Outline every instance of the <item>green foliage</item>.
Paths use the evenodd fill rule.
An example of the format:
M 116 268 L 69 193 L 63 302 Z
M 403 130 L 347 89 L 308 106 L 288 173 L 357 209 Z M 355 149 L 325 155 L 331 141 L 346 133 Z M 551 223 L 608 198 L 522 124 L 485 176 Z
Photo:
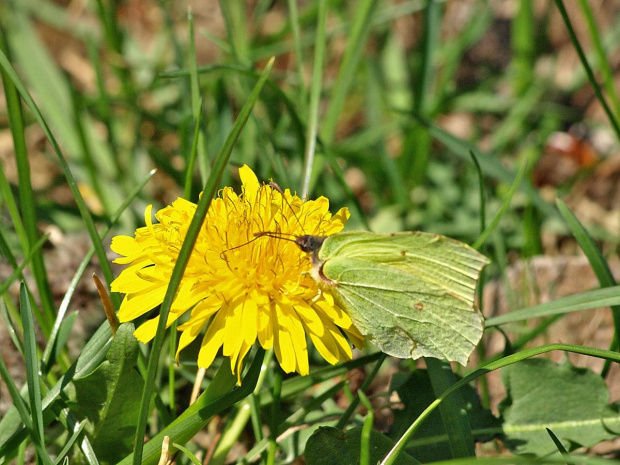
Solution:
M 436 399 L 427 370 L 417 370 L 410 374 L 401 373 L 393 377 L 390 389 L 396 392 L 404 406 L 403 410 L 394 410 L 394 423 L 390 432 L 390 438 L 395 439 L 400 438 L 413 421 Z M 452 427 L 446 427 L 443 421 L 439 411 L 434 411 L 418 431 L 415 437 L 407 446 L 407 452 L 424 463 L 445 460 L 452 458 L 448 444 L 449 436 L 454 434 Z M 459 391 L 461 404 L 474 438 L 478 442 L 486 442 L 490 440 L 501 431 L 501 422 L 487 409 L 483 407 L 478 394 L 470 384 Z
M 310 438 L 306 446 L 305 458 L 308 465 L 360 465 L 360 452 L 362 445 L 362 427 L 353 428 L 343 433 L 340 429 L 329 427 L 320 427 Z M 372 429 L 369 439 L 370 454 L 368 464 L 375 464 L 381 460 L 394 444 L 388 437 Z M 396 465 L 413 465 L 421 463 L 405 453 L 399 456 Z
M 51 0 L 0 1 L 0 273 L 0 356 L 3 401 L 0 422 L 0 463 L 63 463 L 158 463 L 164 436 L 169 436 L 179 464 L 199 463 L 212 446 L 211 465 L 237 459 L 271 464 L 306 463 L 413 463 L 462 458 L 475 462 L 474 442 L 495 442 L 499 449 L 543 459 L 551 453 L 564 463 L 597 459 L 573 456 L 575 449 L 618 436 L 620 416 L 604 382 L 619 361 L 620 295 L 610 264 L 620 242 L 617 230 L 581 219 L 575 193 L 585 180 L 596 183 L 597 169 L 580 166 L 569 179 L 548 187 L 536 183 L 552 134 L 580 124 L 602 140 L 620 136 L 617 62 L 620 21 L 602 16 L 592 0 L 550 2 L 546 9 L 529 0 L 501 13 L 490 2 L 360 0 L 356 2 L 312 1 L 219 1 L 220 10 L 206 10 L 204 1 L 187 17 L 177 2 L 145 1 L 56 2 Z M 249 358 L 242 385 L 237 387 L 226 358 L 197 380 L 195 360 L 183 355 L 175 364 L 176 340 L 163 326 L 192 241 L 186 241 L 161 312 L 164 316 L 153 344 L 139 347 L 126 324 L 113 337 L 107 322 L 87 318 L 102 311 L 99 300 L 79 286 L 94 255 L 108 286 L 114 276 L 107 247 L 110 234 L 129 234 L 144 223 L 144 206 L 154 204 L 156 210 L 180 194 L 201 205 L 192 227 L 196 231 L 217 188 L 237 184 L 236 167 L 247 162 L 260 177 L 313 198 L 327 195 L 334 210 L 345 205 L 353 211 L 347 229 L 369 229 L 377 233 L 420 230 L 449 236 L 474 246 L 493 261 L 483 275 L 479 292 L 503 282 L 509 312 L 481 307 L 486 329 L 476 320 L 467 344 L 450 332 L 428 335 L 461 362 L 478 347 L 466 369 L 427 359 L 426 368 L 367 352 L 349 362 L 330 367 L 312 353 L 310 376 L 283 376 L 268 353 L 258 350 Z M 541 253 L 556 256 L 568 244 L 581 249 L 601 286 L 537 304 L 509 280 L 513 262 Z M 614 336 L 604 351 L 595 340 L 583 345 L 553 343 L 549 332 L 557 321 L 609 305 Z M 387 296 L 384 283 L 379 291 L 361 290 L 362 302 L 351 314 L 380 347 L 398 346 L 399 353 L 412 348 L 393 337 L 393 327 L 412 326 L 397 316 L 384 333 L 377 329 L 385 314 L 368 312 L 367 300 Z M 567 351 L 606 360 L 601 373 L 529 358 L 553 351 Z M 498 418 L 491 413 L 484 376 L 500 368 L 508 393 Z M 83 251 L 71 243 L 72 261 L 54 262 L 49 252 L 75 233 L 87 235 L 93 247 Z M 408 275 L 393 291 L 400 306 L 410 305 L 411 287 L 421 286 Z M 356 285 L 342 291 L 360 291 L 359 282 L 376 280 L 351 269 L 352 258 L 348 255 L 333 274 L 354 273 Z M 505 332 L 506 351 L 490 352 L 484 345 L 497 329 Z M 448 286 L 442 311 L 453 310 L 455 286 Z M 568 75 L 562 61 L 576 50 L 579 62 Z M 357 249 L 360 253 L 376 252 L 385 236 L 374 236 L 374 243 Z M 188 393 L 196 382 L 202 392 L 191 406 Z M 203 442 L 195 439 L 201 430 L 216 433 Z M 601 109 L 585 103 L 592 90 Z M 616 139 L 602 156 L 620 151 Z M 542 333 L 552 343 L 542 346 L 534 338 Z M 447 257 L 429 271 L 445 270 Z M 111 295 L 113 307 L 119 308 L 119 295 Z M 264 65 L 275 55 L 273 69 Z
M 506 439 L 505 443 L 516 453 L 544 457 L 558 450 L 546 431 L 548 427 L 569 451 L 581 446 L 590 447 L 602 441 L 616 437 L 620 424 L 620 417 L 617 406 L 609 405 L 609 391 L 604 381 L 599 375 L 588 369 L 575 367 L 567 362 L 557 365 L 548 360 L 540 359 L 530 359 L 506 368 L 502 372 L 502 379 L 507 391 L 507 396 L 499 407 L 504 422 L 503 429 Z
M 89 432 L 93 448 L 99 460 L 110 463 L 116 463 L 131 451 L 133 446 L 132 441 L 135 430 L 141 392 L 145 382 L 136 370 L 139 349 L 137 341 L 133 335 L 134 325 L 129 322 L 119 326 L 104 362 L 88 375 L 74 380 L 75 392 L 75 411 L 89 420 L 91 428 Z

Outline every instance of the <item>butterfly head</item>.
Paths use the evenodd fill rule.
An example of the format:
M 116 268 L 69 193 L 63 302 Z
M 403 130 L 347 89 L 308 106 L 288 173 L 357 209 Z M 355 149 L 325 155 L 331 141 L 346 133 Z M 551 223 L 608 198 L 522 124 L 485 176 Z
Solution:
M 295 242 L 301 250 L 314 256 L 317 254 L 325 240 L 326 240 L 327 236 L 305 235 L 297 236 L 296 235 Z

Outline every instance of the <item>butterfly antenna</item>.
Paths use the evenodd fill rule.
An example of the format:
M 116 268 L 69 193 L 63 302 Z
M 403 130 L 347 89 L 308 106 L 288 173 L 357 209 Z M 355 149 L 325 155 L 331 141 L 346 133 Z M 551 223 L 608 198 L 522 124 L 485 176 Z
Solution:
M 229 248 L 225 250 L 220 253 L 220 258 L 225 261 L 228 262 L 228 261 L 225 256 L 225 254 L 233 250 L 246 246 L 251 243 L 258 239 L 260 237 L 255 235 L 255 237 L 242 244 Z
M 267 184 L 275 190 L 279 192 L 279 193 L 283 195 L 283 191 L 281 187 L 275 182 L 273 181 L 271 181 Z
M 289 233 L 277 232 L 264 231 L 260 232 L 254 233 L 255 238 L 252 240 L 255 240 L 261 237 L 268 237 L 286 240 L 293 242 L 295 242 L 296 235 Z M 293 236 L 291 237 L 284 237 L 286 236 Z
M 273 181 L 270 181 L 268 185 L 281 194 L 282 199 L 288 206 L 290 210 L 297 222 L 301 228 L 303 233 L 305 234 L 305 230 L 303 226 L 303 224 L 297 215 L 292 206 L 285 197 L 283 191 L 279 185 Z

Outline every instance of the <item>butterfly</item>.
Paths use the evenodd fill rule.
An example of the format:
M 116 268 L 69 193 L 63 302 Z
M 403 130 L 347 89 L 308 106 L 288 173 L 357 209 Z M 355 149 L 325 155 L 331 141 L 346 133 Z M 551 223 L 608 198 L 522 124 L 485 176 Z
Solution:
M 484 318 L 474 303 L 475 288 L 482 269 L 489 261 L 486 257 L 464 243 L 440 235 L 423 232 L 407 232 L 384 234 L 359 231 L 353 231 L 324 236 L 302 235 L 294 239 L 301 250 L 311 255 L 313 264 L 311 275 L 323 289 L 329 290 L 338 304 L 348 313 L 358 330 L 382 351 L 390 355 L 402 358 L 432 357 L 465 364 L 480 340 L 484 329 Z

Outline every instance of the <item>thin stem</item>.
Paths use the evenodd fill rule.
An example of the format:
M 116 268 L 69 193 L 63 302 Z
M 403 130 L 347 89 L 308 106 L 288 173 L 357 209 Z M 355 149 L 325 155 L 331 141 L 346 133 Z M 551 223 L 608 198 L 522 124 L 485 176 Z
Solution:
M 327 5 L 327 0 L 319 0 L 317 24 L 316 42 L 313 69 L 313 76 L 310 94 L 310 100 L 304 154 L 304 167 L 302 189 L 302 198 L 307 198 L 309 194 L 310 182 L 315 155 L 317 134 L 318 130 L 318 111 L 320 99 L 323 70 L 325 55 L 326 29 Z

